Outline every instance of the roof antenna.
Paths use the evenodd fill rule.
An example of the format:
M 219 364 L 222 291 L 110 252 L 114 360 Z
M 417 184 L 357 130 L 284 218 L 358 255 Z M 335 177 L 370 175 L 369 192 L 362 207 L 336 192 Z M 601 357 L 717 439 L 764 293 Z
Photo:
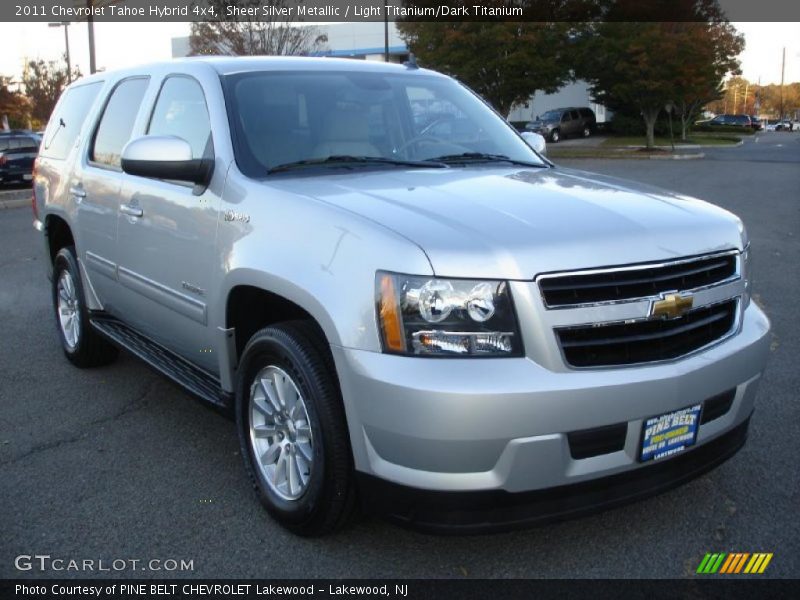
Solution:
M 419 67 L 416 61 L 416 57 L 415 57 L 414 53 L 409 53 L 409 56 L 407 61 L 403 62 L 404 66 L 410 69 L 418 69 Z

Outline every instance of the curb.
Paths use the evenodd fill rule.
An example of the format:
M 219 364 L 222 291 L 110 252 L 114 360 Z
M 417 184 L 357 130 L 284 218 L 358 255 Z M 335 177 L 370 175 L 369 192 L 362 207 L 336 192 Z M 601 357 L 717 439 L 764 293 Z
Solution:
M 648 158 L 651 160 L 686 160 L 701 159 L 705 157 L 705 153 L 698 153 L 690 154 L 680 154 L 663 156 L 655 155 L 650 155 Z
M 602 160 L 611 159 L 618 160 L 688 160 L 701 159 L 705 157 L 705 153 L 688 153 L 669 155 L 648 155 L 644 154 L 640 155 L 633 154 L 613 153 L 608 154 L 584 155 L 566 155 L 560 156 L 557 154 L 553 156 L 546 155 L 548 159 L 553 160 L 591 159 Z
M 18 198 L 4 198 L 0 194 L 0 210 L 18 208 L 26 206 L 30 206 L 31 202 L 30 197 Z

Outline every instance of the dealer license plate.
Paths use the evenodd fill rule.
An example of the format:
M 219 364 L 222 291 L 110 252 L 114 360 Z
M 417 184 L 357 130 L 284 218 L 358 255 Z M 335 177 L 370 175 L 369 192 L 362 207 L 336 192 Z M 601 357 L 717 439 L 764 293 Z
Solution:
M 647 419 L 643 422 L 642 439 L 640 450 L 640 461 L 656 460 L 675 455 L 695 444 L 698 430 L 701 410 L 701 404 L 689 407 Z

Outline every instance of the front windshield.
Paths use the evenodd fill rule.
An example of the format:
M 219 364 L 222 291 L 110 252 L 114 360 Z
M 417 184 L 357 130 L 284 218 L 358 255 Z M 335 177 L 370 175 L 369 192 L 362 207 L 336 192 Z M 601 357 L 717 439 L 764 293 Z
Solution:
M 277 167 L 302 161 L 320 162 L 331 157 L 371 158 L 370 166 L 380 168 L 395 162 L 435 161 L 441 157 L 489 155 L 537 165 L 545 164 L 505 121 L 488 108 L 478 97 L 452 79 L 417 73 L 322 71 L 241 73 L 225 76 L 226 95 L 234 137 L 237 165 L 247 176 L 262 177 Z M 341 163 L 331 162 L 322 164 L 333 166 Z
M 561 111 L 549 111 L 544 113 L 541 117 L 541 121 L 556 121 L 560 120 L 561 115 Z

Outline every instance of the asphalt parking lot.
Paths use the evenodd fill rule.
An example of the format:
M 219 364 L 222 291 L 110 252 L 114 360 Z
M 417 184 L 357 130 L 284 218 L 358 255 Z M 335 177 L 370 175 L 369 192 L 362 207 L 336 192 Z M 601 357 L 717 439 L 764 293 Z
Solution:
M 735 148 L 708 149 L 703 161 L 573 160 L 562 164 L 651 183 L 702 198 L 738 213 L 748 226 L 754 254 L 757 299 L 773 322 L 772 359 L 762 384 L 747 446 L 717 470 L 678 489 L 643 502 L 585 518 L 507 534 L 466 537 L 437 537 L 404 530 L 378 519 L 364 519 L 337 536 L 313 540 L 296 538 L 275 525 L 260 507 L 245 478 L 233 423 L 201 404 L 127 354 L 110 367 L 82 372 L 70 366 L 61 354 L 56 337 L 39 239 L 31 227 L 30 208 L 0 210 L 0 320 L 3 330 L 0 365 L 0 578 L 40 576 L 109 576 L 98 572 L 20 572 L 13 561 L 20 554 L 43 554 L 69 559 L 192 559 L 191 572 L 121 571 L 113 576 L 277 577 L 691 577 L 705 552 L 774 552 L 767 576 L 800 577 L 800 471 L 797 466 L 797 444 L 800 437 L 800 373 L 796 358 L 800 352 L 800 282 L 800 136 L 765 132 Z

